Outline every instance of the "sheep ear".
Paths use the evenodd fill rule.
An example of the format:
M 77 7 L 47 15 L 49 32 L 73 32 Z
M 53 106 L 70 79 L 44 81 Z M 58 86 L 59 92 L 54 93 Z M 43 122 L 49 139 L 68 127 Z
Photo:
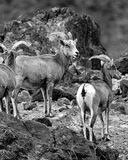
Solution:
M 101 60 L 100 64 L 101 62 L 101 66 L 103 66 L 105 62 Z
M 78 40 L 77 39 L 73 40 L 75 41 L 76 44 Z
M 73 39 L 71 32 L 68 32 L 68 37 L 69 39 Z
M 114 64 L 114 60 L 112 58 L 111 63 Z
M 60 40 L 60 44 L 64 46 L 65 44 L 63 40 Z

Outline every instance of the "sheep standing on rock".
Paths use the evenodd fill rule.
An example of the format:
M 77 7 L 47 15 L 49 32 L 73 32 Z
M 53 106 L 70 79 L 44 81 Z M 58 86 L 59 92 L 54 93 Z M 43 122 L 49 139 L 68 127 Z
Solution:
M 109 137 L 109 106 L 113 99 L 112 86 L 112 78 L 120 79 L 121 78 L 121 74 L 120 73 L 116 68 L 113 62 L 108 56 L 104 55 L 100 55 L 98 56 L 94 56 L 89 59 L 99 59 L 102 61 L 102 65 L 101 70 L 103 74 L 103 80 L 93 80 L 89 82 L 91 83 L 83 83 L 78 89 L 76 97 L 78 105 L 79 106 L 81 110 L 81 114 L 83 125 L 83 131 L 85 139 L 87 138 L 86 133 L 86 128 L 88 128 L 89 132 L 89 140 L 92 141 L 93 141 L 93 129 L 96 119 L 97 115 L 99 115 L 101 121 L 102 127 L 102 138 L 107 140 L 111 139 Z M 104 126 L 104 122 L 102 114 L 103 111 L 105 111 L 106 123 L 106 130 L 105 132 Z M 86 114 L 88 113 L 90 114 L 89 123 L 88 125 L 86 119 Z

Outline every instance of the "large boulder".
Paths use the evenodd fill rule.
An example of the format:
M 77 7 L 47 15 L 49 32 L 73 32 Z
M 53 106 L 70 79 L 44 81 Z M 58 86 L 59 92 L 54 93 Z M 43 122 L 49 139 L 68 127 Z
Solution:
M 75 99 L 75 96 L 73 94 L 66 92 L 61 89 L 53 89 L 52 100 L 55 101 L 56 101 L 60 98 L 65 97 L 71 101 Z M 30 96 L 32 96 L 32 98 L 31 102 L 40 101 L 44 100 L 43 99 L 43 98 L 42 94 L 40 90 L 38 90 L 38 91 L 34 93 Z
M 120 88 L 122 92 L 122 98 L 127 97 L 128 93 L 128 79 L 122 79 L 120 83 Z
M 121 56 L 121 57 L 115 60 L 115 63 L 118 70 L 124 75 L 128 73 L 128 62 L 127 64 L 128 60 L 128 53 L 127 52 L 122 55 Z

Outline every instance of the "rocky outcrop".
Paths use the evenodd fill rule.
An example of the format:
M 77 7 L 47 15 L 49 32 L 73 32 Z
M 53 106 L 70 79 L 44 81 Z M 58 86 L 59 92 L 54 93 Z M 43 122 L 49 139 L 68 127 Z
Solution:
M 118 70 L 124 75 L 128 73 L 128 62 L 127 64 L 128 60 L 128 55 L 127 54 L 123 56 L 122 56 L 119 58 L 115 60 L 115 63 Z
M 122 79 L 120 83 L 120 88 L 122 92 L 122 98 L 127 97 L 128 93 L 128 79 Z

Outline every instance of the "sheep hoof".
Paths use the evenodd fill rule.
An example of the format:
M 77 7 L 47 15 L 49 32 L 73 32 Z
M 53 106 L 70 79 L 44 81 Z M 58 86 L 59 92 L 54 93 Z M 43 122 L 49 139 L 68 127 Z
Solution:
M 23 118 L 19 115 L 15 115 L 17 116 L 13 116 L 18 119 L 22 119 Z
M 105 134 L 103 138 L 102 136 L 102 140 L 105 141 L 110 141 L 110 136 L 107 134 Z
M 50 117 L 50 118 L 54 117 L 54 115 L 50 113 L 48 114 L 46 114 L 45 117 Z

